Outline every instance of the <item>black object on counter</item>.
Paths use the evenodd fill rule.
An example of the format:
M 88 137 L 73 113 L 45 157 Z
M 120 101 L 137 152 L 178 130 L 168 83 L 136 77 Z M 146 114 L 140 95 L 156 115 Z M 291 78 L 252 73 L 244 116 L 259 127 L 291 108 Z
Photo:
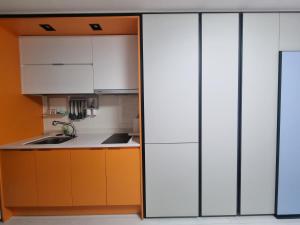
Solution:
M 102 144 L 117 144 L 128 143 L 129 139 L 130 141 L 131 136 L 128 135 L 128 133 L 118 133 L 114 134 L 104 141 L 103 140 Z

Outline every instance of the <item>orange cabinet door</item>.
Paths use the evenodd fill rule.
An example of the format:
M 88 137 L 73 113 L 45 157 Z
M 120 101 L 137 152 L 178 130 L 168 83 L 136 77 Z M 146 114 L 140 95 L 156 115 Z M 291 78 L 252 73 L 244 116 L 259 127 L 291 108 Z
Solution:
M 71 166 L 70 151 L 64 150 L 42 150 L 36 152 L 37 174 L 38 200 L 38 206 L 72 206 L 71 181 Z
M 81 206 L 106 205 L 106 184 L 105 161 L 105 154 L 106 150 L 73 150 L 71 153 L 71 164 L 72 184 L 73 206 Z
M 141 196 L 140 195 L 140 156 L 138 148 L 129 148 L 127 149 L 108 149 L 106 154 L 107 188 L 107 201 L 108 205 L 139 205 Z
M 2 164 L 3 186 L 4 197 L 5 206 L 10 207 L 37 206 L 37 197 L 36 174 L 36 169 L 35 156 L 33 151 L 2 151 Z

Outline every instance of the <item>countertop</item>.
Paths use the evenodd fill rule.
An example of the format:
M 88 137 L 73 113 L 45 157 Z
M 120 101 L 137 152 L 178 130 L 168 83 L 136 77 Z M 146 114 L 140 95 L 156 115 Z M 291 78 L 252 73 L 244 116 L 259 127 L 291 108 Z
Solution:
M 105 140 L 113 134 L 107 134 L 85 133 L 87 134 L 80 134 L 75 138 L 60 144 L 25 144 L 31 142 L 48 137 L 55 137 L 55 134 L 49 135 L 45 135 L 32 138 L 13 143 L 5 145 L 0 146 L 0 150 L 7 150 L 22 149 L 26 150 L 31 149 L 67 149 L 74 148 L 72 149 L 81 148 L 107 148 L 138 147 L 140 146 L 138 137 L 134 137 L 130 139 L 128 143 L 118 144 L 100 144 Z

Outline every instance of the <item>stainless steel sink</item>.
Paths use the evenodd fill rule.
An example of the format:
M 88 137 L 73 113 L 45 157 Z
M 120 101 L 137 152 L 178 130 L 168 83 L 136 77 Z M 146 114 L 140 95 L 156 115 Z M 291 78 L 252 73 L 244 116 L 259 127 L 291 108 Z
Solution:
M 70 140 L 74 138 L 75 137 L 49 137 L 41 139 L 31 142 L 25 144 L 27 145 L 42 144 L 60 144 Z

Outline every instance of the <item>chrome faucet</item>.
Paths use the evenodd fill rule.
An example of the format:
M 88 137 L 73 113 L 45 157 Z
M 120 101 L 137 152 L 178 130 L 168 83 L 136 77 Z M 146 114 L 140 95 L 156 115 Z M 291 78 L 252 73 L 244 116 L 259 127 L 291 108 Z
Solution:
M 75 127 L 73 123 L 72 122 L 70 123 L 59 121 L 53 121 L 52 124 L 54 126 L 61 125 L 70 126 L 72 129 L 72 134 L 70 135 L 68 135 L 66 136 L 77 137 L 77 132 Z

